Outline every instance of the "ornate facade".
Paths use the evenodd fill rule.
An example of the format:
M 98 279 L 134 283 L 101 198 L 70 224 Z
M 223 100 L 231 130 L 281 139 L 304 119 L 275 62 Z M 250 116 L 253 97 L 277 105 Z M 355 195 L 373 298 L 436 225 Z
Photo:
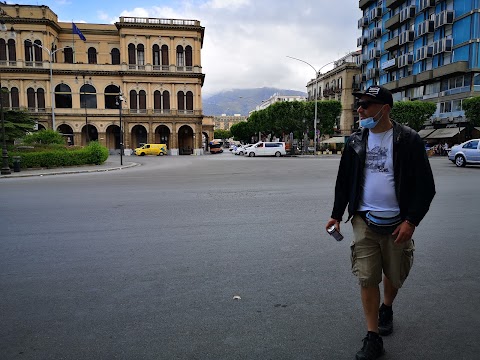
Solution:
M 213 124 L 203 124 L 202 97 L 201 93 L 205 76 L 202 72 L 201 56 L 204 34 L 204 29 L 197 20 L 185 20 L 150 18 L 122 17 L 114 24 L 76 24 L 86 41 L 71 29 L 73 24 L 59 22 L 56 14 L 46 6 L 2 5 L 0 18 L 5 25 L 0 34 L 0 61 L 1 85 L 4 90 L 3 103 L 6 108 L 28 109 L 38 121 L 38 128 L 53 128 L 64 134 L 69 144 L 83 145 L 92 140 L 97 140 L 113 151 L 120 149 L 120 125 L 124 132 L 124 149 L 132 149 L 144 143 L 166 143 L 170 154 L 203 154 L 203 145 L 213 138 Z

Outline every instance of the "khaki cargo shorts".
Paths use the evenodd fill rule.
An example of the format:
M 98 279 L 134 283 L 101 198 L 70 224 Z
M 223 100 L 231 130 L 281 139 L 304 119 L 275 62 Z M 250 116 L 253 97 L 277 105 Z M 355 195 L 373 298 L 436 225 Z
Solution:
M 401 288 L 410 271 L 413 264 L 414 254 L 414 243 L 413 239 L 398 245 L 394 243 L 395 237 L 388 235 L 382 235 L 375 232 L 369 228 L 363 219 L 359 215 L 355 215 L 351 220 L 353 228 L 354 239 L 351 244 L 351 254 L 352 272 L 359 278 L 359 284 L 363 287 L 377 286 L 382 280 L 382 270 L 385 275 L 392 283 L 395 288 Z

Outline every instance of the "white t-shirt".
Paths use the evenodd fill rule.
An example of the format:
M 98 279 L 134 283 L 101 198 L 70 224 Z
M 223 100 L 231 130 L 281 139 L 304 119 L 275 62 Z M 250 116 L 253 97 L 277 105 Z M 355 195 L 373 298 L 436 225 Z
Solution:
M 369 132 L 367 147 L 366 158 L 359 206 L 358 211 L 364 211 L 372 210 L 377 211 L 399 211 L 399 207 L 395 192 L 393 161 L 393 128 L 385 132 L 379 133 Z

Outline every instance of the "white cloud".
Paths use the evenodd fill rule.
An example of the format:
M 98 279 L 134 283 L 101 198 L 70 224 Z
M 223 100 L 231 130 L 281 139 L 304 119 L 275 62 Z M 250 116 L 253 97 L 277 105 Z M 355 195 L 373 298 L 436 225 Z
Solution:
M 343 0 L 339 1 L 323 0 L 298 0 L 294 2 L 289 0 L 264 0 L 260 1 L 242 0 L 186 0 L 178 2 L 178 7 L 158 6 L 123 11 L 120 16 L 129 16 L 192 19 L 199 20 L 205 28 L 204 46 L 202 52 L 202 66 L 206 77 L 203 89 L 204 95 L 225 89 L 270 86 L 305 91 L 307 82 L 315 76 L 314 70 L 305 64 L 285 57 L 292 56 L 308 62 L 318 69 L 328 62 L 335 60 L 356 49 L 356 39 L 359 35 L 356 22 L 361 16 L 357 0 Z

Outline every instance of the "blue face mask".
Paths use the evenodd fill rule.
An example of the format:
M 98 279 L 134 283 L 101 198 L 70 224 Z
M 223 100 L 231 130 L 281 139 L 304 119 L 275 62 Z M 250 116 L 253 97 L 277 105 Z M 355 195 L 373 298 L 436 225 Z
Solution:
M 359 126 L 364 128 L 371 129 L 375 128 L 378 123 L 380 119 L 376 120 L 375 119 L 375 118 L 383 109 L 383 105 L 382 107 L 379 111 L 375 116 L 359 120 Z

